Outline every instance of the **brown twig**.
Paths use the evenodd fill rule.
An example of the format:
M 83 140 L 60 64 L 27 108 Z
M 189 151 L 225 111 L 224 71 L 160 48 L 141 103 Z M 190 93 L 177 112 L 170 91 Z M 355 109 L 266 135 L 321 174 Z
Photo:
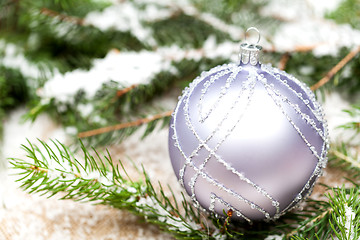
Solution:
M 162 113 L 158 114 L 145 118 L 139 119 L 135 121 L 114 125 L 88 131 L 82 132 L 81 131 L 78 135 L 79 138 L 84 138 L 109 132 L 126 128 L 130 127 L 139 126 L 161 118 L 171 116 L 172 112 L 173 111 L 169 111 Z
M 125 94 L 133 89 L 138 86 L 138 84 L 134 84 L 128 87 L 117 91 L 116 94 L 117 98 L 118 98 Z
M 33 165 L 31 165 L 30 168 L 31 169 L 36 171 L 43 172 L 47 173 L 48 171 L 48 169 L 41 168 L 41 167 Z
M 317 47 L 323 44 L 319 43 L 319 44 L 311 45 L 300 45 L 295 47 L 292 52 L 307 52 L 311 51 Z
M 78 25 L 84 25 L 84 20 L 80 18 L 72 16 L 70 16 L 51 10 L 47 8 L 42 8 L 40 11 L 40 13 L 46 16 L 52 17 L 56 17 L 63 21 L 74 23 Z
M 311 51 L 317 47 L 321 45 L 321 42 L 320 44 L 308 45 L 300 45 L 296 46 L 292 49 L 290 49 L 287 51 L 285 52 L 290 53 L 303 52 L 307 52 Z M 277 50 L 274 45 L 273 47 L 268 49 L 264 49 L 263 52 L 267 53 L 278 52 L 278 48 Z
M 358 54 L 360 50 L 360 46 L 359 46 L 353 50 L 349 53 L 336 65 L 321 79 L 315 84 L 312 87 L 311 85 L 311 90 L 313 90 L 313 91 L 319 88 L 331 80 L 332 77 L 340 70 L 352 59 Z
M 227 212 L 227 216 L 224 223 L 222 228 L 221 228 L 220 232 L 223 233 L 226 231 L 227 231 L 227 225 L 228 225 L 231 218 L 233 214 L 233 210 L 231 209 L 230 208 Z
M 286 65 L 290 57 L 290 54 L 287 52 L 283 54 L 280 60 L 278 68 L 281 70 L 284 70 L 286 67 Z

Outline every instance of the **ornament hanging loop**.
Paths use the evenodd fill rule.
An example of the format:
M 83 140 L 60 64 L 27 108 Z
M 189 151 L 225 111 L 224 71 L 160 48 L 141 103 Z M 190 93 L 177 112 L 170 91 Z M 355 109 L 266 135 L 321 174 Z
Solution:
M 260 55 L 262 48 L 261 46 L 257 45 L 259 43 L 261 35 L 260 36 L 260 32 L 257 28 L 253 27 L 251 27 L 246 30 L 245 35 L 245 43 L 240 44 L 240 54 L 239 52 L 240 65 L 249 64 L 253 65 L 254 66 L 260 63 Z M 254 44 L 247 43 L 246 39 L 246 35 L 250 30 L 256 31 L 258 34 L 258 38 L 256 43 Z
M 255 27 L 250 27 L 246 30 L 245 35 L 245 42 L 247 42 L 246 37 L 247 39 L 247 33 L 251 31 L 252 30 L 257 32 L 258 36 L 257 42 L 254 44 L 258 44 L 260 41 L 261 35 L 259 30 Z

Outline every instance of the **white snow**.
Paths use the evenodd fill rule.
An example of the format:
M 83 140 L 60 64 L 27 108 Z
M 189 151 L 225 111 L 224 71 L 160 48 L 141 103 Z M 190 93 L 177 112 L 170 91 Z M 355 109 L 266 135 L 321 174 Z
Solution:
M 339 126 L 349 122 L 349 115 L 341 110 L 346 109 L 350 109 L 351 107 L 349 103 L 341 97 L 340 93 L 333 92 L 333 93 L 325 95 L 325 100 L 322 104 L 324 110 L 328 125 L 329 131 L 329 135 L 331 139 L 331 142 L 337 142 L 349 140 L 353 133 L 350 131 L 345 131 L 337 126 Z
M 329 13 L 337 9 L 339 6 L 344 0 L 318 0 L 314 1 L 308 0 L 306 2 L 309 6 L 312 12 L 316 17 L 321 18 L 325 16 L 325 14 Z
M 26 59 L 23 53 L 23 49 L 20 47 L 12 43 L 8 43 L 3 40 L 0 40 L 0 48 L 1 50 L 3 55 L 1 59 L 1 64 L 9 68 L 12 68 L 17 69 L 21 72 L 23 76 L 30 78 L 37 79 L 37 78 L 48 77 L 52 75 L 51 71 L 44 66 L 43 66 L 42 70 L 37 66 Z M 58 72 L 55 68 L 54 72 Z
M 347 205 L 345 205 L 345 218 L 347 220 L 343 223 L 344 225 L 346 236 L 350 236 L 350 239 L 353 239 L 355 234 L 354 230 L 355 228 L 354 224 L 355 225 L 356 223 L 354 222 L 356 215 L 356 214 L 352 208 Z
M 201 225 L 197 224 L 189 219 L 188 218 L 186 222 L 182 221 L 179 217 L 176 217 L 170 214 L 169 210 L 163 208 L 157 201 L 154 197 L 150 197 L 149 196 L 145 197 L 142 197 L 137 203 L 136 201 L 136 206 L 140 208 L 139 209 L 145 213 L 149 213 L 150 214 L 154 212 L 154 210 L 158 216 L 159 214 L 158 220 L 167 224 L 171 225 L 169 228 L 174 230 L 177 229 L 180 231 L 185 232 L 191 232 L 191 229 L 201 229 Z
M 271 235 L 267 236 L 264 240 L 282 240 L 284 237 L 283 233 L 282 235 Z
M 88 117 L 93 112 L 94 108 L 94 106 L 90 103 L 86 103 L 88 104 L 80 104 L 78 105 L 78 109 L 81 115 L 81 116 L 86 117 Z
M 75 95 L 82 89 L 90 100 L 102 86 L 102 85 L 111 81 L 118 82 L 121 86 L 126 87 L 136 84 L 146 84 L 150 82 L 156 74 L 162 71 L 169 71 L 173 73 L 178 71 L 171 65 L 173 61 L 180 61 L 184 59 L 188 59 L 199 60 L 206 57 L 211 58 L 222 57 L 231 59 L 233 61 L 237 60 L 237 53 L 239 45 L 228 41 L 216 45 L 215 37 L 211 36 L 205 41 L 203 49 L 182 49 L 175 45 L 168 47 L 159 48 L 155 51 L 127 52 L 119 52 L 116 50 L 110 51 L 105 58 L 94 60 L 92 68 L 88 71 L 79 69 L 63 74 L 56 74 L 54 77 L 47 81 L 43 88 L 38 91 L 38 95 L 44 99 L 45 103 L 50 99 L 54 98 L 59 102 L 67 102 L 72 103 Z M 79 109 L 83 116 L 88 116 L 91 112 L 91 107 L 87 105 L 81 105 Z
M 263 7 L 261 11 L 263 15 L 278 18 L 286 21 L 281 23 L 275 34 L 272 38 L 272 43 L 276 50 L 281 51 L 293 51 L 298 46 L 315 46 L 313 52 L 316 56 L 331 55 L 336 55 L 338 51 L 341 47 L 354 47 L 360 45 L 360 31 L 352 28 L 346 24 L 337 24 L 330 20 L 324 18 L 324 14 L 335 10 L 341 2 L 341 0 L 331 0 L 309 1 L 295 0 L 291 1 L 281 0 L 273 0 Z M 264 47 L 267 48 L 272 47 L 265 42 Z
M 313 18 L 323 18 L 325 14 L 334 10 L 338 7 L 342 0 L 319 0 L 315 1 L 305 0 L 295 0 L 291 1 L 285 0 L 271 0 L 263 7 L 261 12 L 265 16 L 274 16 L 281 19 L 288 21 L 297 21 L 304 18 L 308 17 Z
M 163 70 L 167 70 L 172 71 L 170 61 L 166 61 L 162 56 L 155 52 L 146 51 L 136 52 L 119 52 L 114 50 L 109 52 L 105 58 L 94 60 L 92 69 L 89 71 L 79 69 L 63 74 L 56 74 L 52 79 L 48 80 L 43 88 L 38 93 L 41 97 L 46 99 L 51 98 L 55 98 L 60 102 L 73 102 L 73 98 L 79 90 L 84 90 L 88 98 L 92 98 L 105 82 L 106 84 L 112 80 L 118 82 L 125 87 L 135 84 L 147 84 L 155 75 Z M 83 109 L 84 114 L 88 113 L 90 109 Z
M 0 207 L 0 219 L 6 229 L 15 233 L 13 239 L 65 239 L 71 235 L 70 225 L 76 229 L 77 239 L 97 239 L 88 237 L 94 235 L 92 231 L 98 225 L 112 226 L 112 232 L 103 232 L 101 238 L 118 239 L 120 233 L 125 232 L 129 224 L 119 225 L 125 219 L 134 219 L 132 223 L 138 236 L 126 235 L 123 239 L 152 239 L 144 229 L 144 225 L 135 225 L 136 218 L 121 211 L 113 212 L 105 208 L 94 207 L 89 204 L 80 204 L 67 201 L 58 201 L 34 195 L 28 195 L 17 189 L 18 185 L 13 182 L 13 177 L 7 177 L 6 181 L 0 178 L 0 189 L 3 195 L 6 208 Z M 176 71 L 171 65 L 171 61 L 179 61 L 183 59 L 194 59 L 224 57 L 236 61 L 240 43 L 226 42 L 217 45 L 214 36 L 209 36 L 202 49 L 181 49 L 175 46 L 157 48 L 153 51 L 127 52 L 110 51 L 105 58 L 94 60 L 93 68 L 88 71 L 78 70 L 61 75 L 57 71 L 39 93 L 45 103 L 51 98 L 55 98 L 58 102 L 71 102 L 75 94 L 83 89 L 89 98 L 93 97 L 103 84 L 113 80 L 125 87 L 133 84 L 148 83 L 154 75 L 164 70 Z M 360 44 L 360 33 L 346 25 L 337 25 L 330 20 L 323 19 L 323 14 L 336 8 L 340 0 L 304 1 L 273 0 L 261 10 L 264 14 L 286 20 L 279 27 L 272 39 L 273 45 L 265 40 L 260 42 L 266 50 L 274 47 L 280 51 L 291 51 L 298 46 L 315 46 L 314 53 L 319 56 L 326 54 L 335 54 L 343 46 L 351 47 Z M 137 37 L 150 45 L 155 46 L 151 30 L 145 26 L 144 22 L 165 19 L 180 9 L 189 15 L 194 16 L 231 35 L 234 40 L 240 40 L 243 35 L 244 29 L 225 23 L 211 14 L 200 13 L 188 1 L 152 0 L 136 0 L 135 4 L 148 3 L 143 10 L 137 9 L 132 1 L 114 1 L 114 5 L 101 12 L 90 13 L 85 20 L 86 24 L 91 24 L 102 30 L 113 28 L 123 31 L 131 31 Z M 163 162 L 168 156 L 166 145 L 167 129 L 153 133 L 139 144 L 140 133 L 136 133 L 120 146 L 114 146 L 111 153 L 124 159 L 128 156 L 138 165 L 144 164 L 151 179 L 170 184 L 177 193 L 179 188 L 169 162 Z M 33 142 L 38 138 L 45 140 L 51 138 L 65 142 L 69 134 L 76 134 L 76 129 L 69 127 L 64 129 L 56 124 L 46 115 L 42 115 L 33 123 L 20 123 L 21 117 L 27 110 L 21 109 L 11 113 L 5 123 L 2 161 L 7 157 L 24 157 L 19 148 L 20 144 L 26 143 L 26 138 Z M 338 125 L 346 123 L 350 118 L 340 110 L 350 108 L 349 103 L 334 93 L 325 97 L 324 107 L 330 130 L 331 140 L 340 140 L 346 137 L 341 129 L 336 129 Z M 35 78 L 41 76 L 39 68 L 27 61 L 18 46 L 0 40 L 0 46 L 4 52 L 3 64 L 8 67 L 18 68 L 26 77 Z M 176 218 L 166 220 L 167 211 L 154 203 L 154 198 L 142 198 L 139 204 L 151 204 L 164 214 L 163 221 L 176 225 Z M 344 226 L 350 231 L 351 219 L 354 219 L 354 211 L 346 205 Z M 111 176 L 105 178 L 96 173 L 83 176 L 89 179 L 96 179 L 106 185 Z M 79 110 L 83 116 L 88 116 L 92 110 L 92 105 L 80 105 Z M 282 239 L 282 235 L 267 236 L 267 240 Z M 312 68 L 302 68 L 302 74 L 311 73 Z M 64 34 L 66 28 L 58 29 L 58 34 Z M 18 228 L 14 230 L 11 223 L 15 223 Z M 128 188 L 131 193 L 137 189 Z M 167 240 L 166 235 L 159 236 Z M 98 121 L 104 121 L 99 116 Z M 2 233 L 0 225 L 0 239 Z M 52 167 L 57 167 L 55 163 Z
M 156 4 L 147 4 L 144 9 L 141 9 L 132 2 L 127 1 L 123 1 L 108 7 L 100 12 L 92 12 L 87 15 L 84 20 L 84 23 L 95 26 L 100 29 L 103 30 L 113 29 L 125 32 L 128 31 L 135 35 L 138 39 L 151 45 L 156 44 L 152 36 L 152 32 L 150 28 L 146 27 L 144 23 L 167 18 L 171 16 L 173 13 L 172 9 L 161 7 Z
M 335 56 L 340 48 L 345 47 L 352 47 L 360 45 L 360 31 L 352 29 L 349 25 L 338 25 L 331 21 L 308 19 L 306 18 L 298 21 L 286 23 L 280 26 L 273 39 L 275 48 L 279 51 L 293 51 L 298 46 L 314 46 L 313 52 L 315 56 L 331 55 Z
M 355 226 L 357 223 L 353 220 L 355 220 L 356 214 L 352 208 L 346 204 L 345 203 L 344 209 L 345 207 L 345 212 L 343 216 L 339 216 L 337 219 L 337 222 L 344 227 L 345 231 L 345 239 L 354 239 L 355 234 L 354 229 L 355 231 Z M 339 240 L 337 239 L 339 238 L 335 237 L 336 240 Z

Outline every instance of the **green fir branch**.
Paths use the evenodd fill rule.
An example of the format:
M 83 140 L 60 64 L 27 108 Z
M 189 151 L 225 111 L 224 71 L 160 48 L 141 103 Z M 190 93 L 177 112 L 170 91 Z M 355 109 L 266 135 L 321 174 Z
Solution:
M 158 44 L 161 46 L 167 46 L 176 45 L 182 48 L 201 48 L 209 36 L 214 36 L 218 43 L 224 42 L 226 40 L 231 40 L 231 38 L 228 34 L 218 30 L 206 23 L 192 16 L 189 16 L 183 13 L 179 13 L 171 18 L 169 18 L 149 24 L 153 32 L 153 36 Z
M 326 14 L 326 17 L 334 20 L 338 23 L 342 24 L 347 23 L 351 25 L 354 28 L 360 29 L 360 2 L 356 0 L 346 0 L 341 2 L 338 8 L 334 11 Z
M 349 177 L 355 181 L 360 182 L 360 165 L 359 156 L 357 152 L 352 152 L 351 153 L 350 148 L 347 144 L 343 142 L 344 143 L 333 145 L 331 148 L 329 152 L 329 164 L 330 166 L 335 168 L 339 168 L 345 171 Z
M 358 184 L 356 188 L 346 189 L 342 188 L 333 190 L 335 194 L 333 196 L 329 195 L 329 202 L 331 205 L 333 210 L 332 213 L 332 218 L 330 222 L 331 228 L 335 234 L 338 239 L 345 240 L 351 240 L 360 238 L 360 207 L 359 188 Z
M 26 114 L 26 118 L 33 121 L 42 113 L 47 113 L 66 127 L 75 128 L 75 132 L 79 133 L 95 129 L 104 128 L 144 118 L 161 113 L 165 111 L 161 106 L 156 106 L 156 101 L 172 92 L 175 95 L 179 95 L 182 88 L 187 85 L 205 68 L 207 69 L 215 66 L 219 64 L 223 64 L 225 60 L 220 58 L 212 59 L 205 58 L 199 61 L 189 60 L 184 60 L 177 62 L 173 62 L 173 66 L 177 69 L 176 74 L 165 70 L 159 73 L 147 84 L 138 84 L 124 89 L 118 82 L 111 81 L 104 85 L 98 91 L 93 99 L 88 99 L 84 93 L 80 90 L 73 99 L 71 104 L 57 101 L 57 99 L 44 100 L 38 99 L 33 105 L 32 109 Z M 139 129 L 140 125 L 136 126 L 131 126 L 115 131 L 107 132 L 103 134 L 97 134 L 85 140 L 86 146 L 97 146 L 120 142 L 133 134 Z M 169 116 L 165 116 L 146 123 L 146 127 L 144 131 L 143 138 L 156 129 L 168 126 L 169 120 Z M 93 108 L 90 115 L 84 116 L 81 111 L 81 106 L 90 104 Z
M 353 134 L 350 140 L 352 140 L 357 137 L 360 133 L 360 105 L 352 105 L 352 107 L 351 109 L 343 110 L 343 112 L 347 113 L 349 117 L 349 119 L 352 119 L 349 122 L 339 126 L 338 128 L 341 128 L 345 130 L 349 130 L 353 132 Z
M 85 202 L 89 201 L 98 204 L 103 204 L 126 210 L 142 217 L 148 222 L 157 225 L 164 231 L 169 232 L 179 239 L 258 239 L 263 239 L 270 235 L 284 236 L 283 239 L 329 239 L 336 236 L 350 235 L 359 236 L 359 227 L 360 207 L 359 194 L 360 186 L 355 183 L 351 188 L 328 188 L 331 194 L 326 194 L 328 201 L 308 199 L 303 210 L 299 210 L 288 213 L 275 222 L 256 222 L 251 225 L 233 219 L 231 211 L 224 212 L 226 218 L 218 218 L 212 214 L 203 214 L 191 206 L 182 194 L 181 201 L 177 200 L 173 192 L 169 198 L 161 185 L 155 188 L 144 169 L 141 173 L 143 178 L 135 181 L 129 177 L 124 166 L 121 162 L 115 163 L 108 152 L 102 155 L 94 149 L 91 154 L 81 142 L 81 148 L 83 159 L 75 158 L 73 153 L 61 143 L 53 140 L 50 145 L 40 141 L 39 147 L 29 142 L 27 146 L 22 145 L 27 154 L 28 161 L 11 158 L 10 163 L 18 172 L 21 187 L 31 193 L 38 193 L 51 197 L 55 195 L 62 199 L 69 199 Z M 353 219 L 345 218 L 351 215 Z
M 30 93 L 27 81 L 24 77 L 18 70 L 10 68 L 5 67 L 0 64 L 0 136 L 2 136 L 3 126 L 3 120 L 6 119 L 8 111 L 26 102 L 30 97 Z
M 51 197 L 55 195 L 60 196 L 60 199 L 70 199 L 83 202 L 89 201 L 98 204 L 103 204 L 126 210 L 142 217 L 147 221 L 158 226 L 164 231 L 169 232 L 179 239 L 218 239 L 224 235 L 206 223 L 206 217 L 196 210 L 182 197 L 180 209 L 177 200 L 172 201 L 165 194 L 161 184 L 158 189 L 154 187 L 145 170 L 142 171 L 143 179 L 135 181 L 129 178 L 122 163 L 115 164 L 108 152 L 102 156 L 94 150 L 92 154 L 82 145 L 83 160 L 75 158 L 73 153 L 66 147 L 58 141 L 52 141 L 51 145 L 39 140 L 39 146 L 28 142 L 28 146 L 22 145 L 27 154 L 27 161 L 16 159 L 10 159 L 10 163 L 14 169 L 18 170 L 19 179 L 17 181 L 21 182 L 21 188 L 31 193 L 38 193 Z M 174 193 L 170 198 L 175 199 Z

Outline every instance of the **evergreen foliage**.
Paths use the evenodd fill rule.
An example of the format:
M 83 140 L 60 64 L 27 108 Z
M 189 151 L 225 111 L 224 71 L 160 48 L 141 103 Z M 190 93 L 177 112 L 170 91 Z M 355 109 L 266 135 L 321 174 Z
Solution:
M 3 130 L 1 122 L 5 119 L 7 112 L 12 109 L 21 104 L 25 103 L 29 98 L 29 92 L 26 80 L 18 70 L 4 67 L 5 66 L 0 66 L 0 136 Z
M 342 24 L 347 23 L 351 25 L 351 26 L 355 28 L 360 29 L 360 24 L 359 20 L 360 14 L 360 2 L 356 0 L 344 0 L 340 5 L 336 11 L 327 14 L 327 17 L 333 19 L 338 23 Z
M 23 146 L 28 158 L 10 160 L 12 167 L 20 171 L 18 180 L 29 193 L 39 193 L 47 196 L 106 205 L 130 211 L 181 239 L 272 239 L 318 239 L 360 239 L 360 168 L 358 152 L 360 125 L 360 104 L 357 99 L 360 88 L 360 54 L 356 55 L 330 78 L 330 82 L 316 90 L 322 93 L 334 91 L 339 92 L 353 104 L 353 108 L 345 110 L 352 120 L 340 127 L 354 134 L 347 142 L 332 142 L 329 157 L 329 167 L 341 169 L 351 186 L 332 187 L 330 183 L 326 183 L 327 191 L 317 199 L 308 199 L 302 209 L 288 213 L 275 222 L 250 224 L 233 221 L 231 212 L 225 212 L 226 218 L 218 218 L 213 215 L 200 212 L 189 204 L 186 198 L 176 199 L 175 195 L 166 196 L 162 185 L 154 185 L 144 169 L 138 171 L 142 178 L 131 180 L 121 162 L 114 162 L 108 152 L 103 154 L 91 148 L 120 142 L 141 129 L 144 137 L 160 127 L 168 126 L 171 110 L 158 104 L 163 97 L 178 96 L 183 88 L 203 71 L 227 62 L 229 57 L 221 55 L 211 56 L 199 54 L 212 36 L 216 45 L 238 43 L 238 39 L 222 26 L 247 28 L 251 25 L 264 26 L 270 36 L 284 20 L 261 15 L 260 8 L 265 5 L 266 1 L 230 0 L 212 1 L 190 0 L 195 8 L 190 11 L 180 6 L 163 6 L 160 2 L 135 0 L 125 1 L 143 14 L 149 7 L 170 8 L 170 16 L 141 20 L 140 25 L 149 32 L 149 39 L 141 39 L 135 31 L 110 28 L 105 30 L 84 22 L 87 14 L 94 11 L 104 11 L 113 4 L 109 1 L 87 0 L 6 0 L 0 2 L 0 42 L 4 47 L 0 52 L 0 63 L 8 57 L 6 47 L 10 45 L 17 48 L 18 53 L 42 73 L 38 77 L 30 76 L 19 68 L 4 65 L 0 65 L 0 121 L 4 120 L 11 109 L 25 103 L 30 109 L 26 115 L 26 119 L 35 120 L 41 113 L 46 113 L 66 128 L 76 128 L 73 146 L 77 146 L 82 154 L 82 158 L 74 158 L 75 154 L 60 142 L 54 141 L 49 144 L 41 141 Z M 70 101 L 55 98 L 44 98 L 36 93 L 57 73 L 64 74 L 81 69 L 91 69 L 95 60 L 104 58 L 110 50 L 115 49 L 120 52 L 153 52 L 162 49 L 177 48 L 184 52 L 184 57 L 167 59 L 171 68 L 159 71 L 146 83 L 125 85 L 112 79 L 102 85 L 93 97 L 89 97 L 81 88 Z M 285 70 L 311 86 L 329 73 L 330 69 L 348 54 L 352 49 L 343 47 L 336 56 L 330 54 L 319 57 L 308 51 L 281 52 L 274 49 L 265 54 L 266 61 L 276 65 L 285 59 Z M 325 15 L 339 23 L 347 23 L 360 30 L 359 2 L 354 0 L 344 0 L 338 9 Z M 216 17 L 220 22 L 211 21 L 198 14 L 203 12 Z M 95 134 L 83 137 L 82 143 L 75 138 L 90 130 L 95 130 Z M 84 115 L 81 108 L 87 105 L 93 106 L 91 115 Z M 194 52 L 199 55 L 187 57 Z
M 40 193 L 50 197 L 55 195 L 62 199 L 72 199 L 76 201 L 88 201 L 112 206 L 121 209 L 125 209 L 143 217 L 147 221 L 157 225 L 163 230 L 171 233 L 178 239 L 263 239 L 271 234 L 276 234 L 287 239 L 291 237 L 295 239 L 327 239 L 336 236 L 340 239 L 357 239 L 360 234 L 360 201 L 359 197 L 360 185 L 360 167 L 351 165 L 351 163 L 343 163 L 341 159 L 333 158 L 337 165 L 344 164 L 343 168 L 351 167 L 356 175 L 353 179 L 351 188 L 342 187 L 336 188 L 329 188 L 330 193 L 325 193 L 326 200 L 307 199 L 306 206 L 303 210 L 288 213 L 275 222 L 266 223 L 262 222 L 256 222 L 251 225 L 231 219 L 231 213 L 225 213 L 228 217 L 224 219 L 202 213 L 192 207 L 184 197 L 180 200 L 173 195 L 169 198 L 165 195 L 161 183 L 157 188 L 153 185 L 144 168 L 142 172 L 142 179 L 133 180 L 127 174 L 126 170 L 121 162 L 117 163 L 112 160 L 109 153 L 101 154 L 93 149 L 91 153 L 80 141 L 83 158 L 75 158 L 73 153 L 60 142 L 52 141 L 50 145 L 39 140 L 38 146 L 30 142 L 22 147 L 28 156 L 28 160 L 11 159 L 10 163 L 14 168 L 21 170 L 18 181 L 22 183 L 21 187 L 31 193 Z

